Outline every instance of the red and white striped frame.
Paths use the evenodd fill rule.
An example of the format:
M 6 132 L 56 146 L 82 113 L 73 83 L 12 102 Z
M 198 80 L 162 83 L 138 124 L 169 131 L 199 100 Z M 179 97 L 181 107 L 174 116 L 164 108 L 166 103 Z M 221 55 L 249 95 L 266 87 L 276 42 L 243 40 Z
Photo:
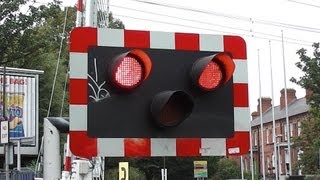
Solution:
M 201 34 L 177 33 L 146 31 L 111 29 L 105 29 L 86 27 L 76 28 L 71 32 L 70 43 L 70 80 L 69 84 L 70 102 L 70 148 L 73 154 L 78 156 L 90 158 L 95 156 L 116 157 L 138 157 L 161 156 L 222 156 L 239 155 L 248 153 L 249 149 L 249 141 L 250 115 L 248 97 L 248 82 L 246 45 L 244 40 L 240 37 L 236 36 L 215 35 Z M 233 77 L 234 101 L 234 126 L 235 132 L 233 138 L 91 138 L 87 136 L 87 105 L 88 101 L 87 92 L 87 84 L 88 46 L 100 46 L 138 48 L 170 49 L 200 51 L 227 52 L 231 53 L 234 59 L 236 66 Z

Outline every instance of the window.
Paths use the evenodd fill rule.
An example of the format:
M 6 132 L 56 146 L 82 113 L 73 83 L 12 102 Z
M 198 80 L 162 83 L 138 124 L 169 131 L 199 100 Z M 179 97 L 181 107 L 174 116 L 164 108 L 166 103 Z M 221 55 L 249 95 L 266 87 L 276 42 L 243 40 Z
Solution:
M 267 134 L 266 137 L 267 135 L 267 144 L 274 142 L 273 141 L 273 137 L 272 128 L 270 128 L 266 130 Z
M 291 123 L 290 124 L 290 137 L 293 137 L 294 135 L 295 124 Z
M 285 163 L 289 163 L 289 157 L 288 148 L 285 148 Z
M 272 167 L 275 167 L 275 161 L 276 163 L 275 158 L 274 154 L 272 154 L 272 155 Z
M 284 140 L 287 141 L 287 131 L 288 133 L 286 124 L 283 124 L 284 134 L 283 133 L 284 137 Z
M 254 146 L 257 146 L 258 144 L 258 131 L 255 131 L 254 134 Z
M 298 122 L 297 127 L 298 125 L 297 135 L 300 136 L 301 132 L 301 122 Z
M 269 136 L 270 138 L 270 133 L 269 129 L 266 129 L 267 135 L 266 134 L 267 138 L 266 137 L 267 141 L 266 139 L 267 142 L 265 143 L 269 144 L 270 143 L 270 139 Z
M 283 164 L 282 166 L 283 163 L 282 158 L 280 153 L 278 154 L 279 156 L 278 157 L 279 165 L 278 163 L 279 167 L 278 166 L 279 170 L 279 173 L 282 174 L 283 170 L 282 172 L 282 168 Z

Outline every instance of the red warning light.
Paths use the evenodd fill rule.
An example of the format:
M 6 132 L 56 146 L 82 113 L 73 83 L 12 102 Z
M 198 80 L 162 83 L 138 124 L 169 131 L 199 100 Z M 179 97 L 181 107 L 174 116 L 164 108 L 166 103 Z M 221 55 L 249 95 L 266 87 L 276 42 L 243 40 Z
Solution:
M 231 57 L 225 53 L 219 53 L 217 54 L 205 57 L 199 59 L 193 64 L 191 72 L 191 76 L 192 80 L 194 83 L 196 85 L 201 89 L 205 91 L 211 91 L 219 87 L 229 81 L 232 76 L 233 73 L 235 68 L 235 65 Z
M 206 66 L 200 76 L 199 81 L 198 81 L 200 86 L 204 89 L 208 89 L 209 90 L 214 89 L 218 86 L 219 86 L 223 78 L 223 74 L 219 65 L 215 62 L 210 61 Z
M 110 76 L 112 77 L 112 81 L 116 87 L 124 89 L 133 89 L 140 85 L 148 76 L 150 73 L 152 64 L 150 59 L 147 54 L 140 50 L 135 49 L 129 52 L 121 54 L 115 58 L 112 65 L 111 66 Z
M 143 68 L 139 61 L 133 57 L 127 57 L 129 56 L 125 57 L 124 57 L 122 61 L 121 61 L 116 69 L 114 82 L 117 83 L 118 86 L 125 88 L 131 88 L 137 86 L 141 81 L 143 77 Z

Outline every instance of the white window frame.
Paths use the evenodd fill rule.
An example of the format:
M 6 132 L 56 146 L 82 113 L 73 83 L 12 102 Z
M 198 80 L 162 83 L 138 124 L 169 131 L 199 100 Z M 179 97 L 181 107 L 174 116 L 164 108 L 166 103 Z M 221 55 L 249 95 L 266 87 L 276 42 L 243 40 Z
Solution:
M 257 146 L 258 144 L 258 131 L 255 131 L 254 134 L 254 146 Z
M 284 129 L 283 127 L 284 131 L 284 140 L 287 141 L 288 139 L 287 134 L 288 132 L 286 124 L 283 125 Z
M 290 137 L 293 137 L 294 133 L 294 123 L 290 123 Z
M 270 134 L 269 129 L 266 129 L 266 137 L 267 135 L 266 139 L 266 143 L 269 144 L 270 142 L 269 143 L 269 138 Z
M 300 120 L 297 124 L 298 128 L 297 131 L 297 135 L 300 136 L 301 132 L 301 124 Z

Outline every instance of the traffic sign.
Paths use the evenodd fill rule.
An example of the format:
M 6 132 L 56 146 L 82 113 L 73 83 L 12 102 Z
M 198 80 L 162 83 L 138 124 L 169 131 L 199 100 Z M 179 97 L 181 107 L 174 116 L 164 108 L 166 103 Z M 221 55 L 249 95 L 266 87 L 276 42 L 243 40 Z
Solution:
M 127 162 L 119 162 L 119 180 L 129 180 L 129 163 Z
M 0 126 L 1 131 L 0 129 L 1 133 L 0 133 L 1 135 L 1 144 L 5 144 L 8 143 L 9 137 L 9 121 L 1 121 L 1 128 Z
M 194 161 L 194 178 L 206 178 L 208 177 L 207 162 L 208 161 Z

